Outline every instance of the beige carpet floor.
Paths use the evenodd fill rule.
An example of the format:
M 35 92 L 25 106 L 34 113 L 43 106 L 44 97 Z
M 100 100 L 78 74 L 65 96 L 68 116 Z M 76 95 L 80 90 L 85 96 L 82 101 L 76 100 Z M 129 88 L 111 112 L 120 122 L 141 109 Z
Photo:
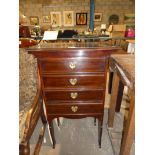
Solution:
M 74 120 L 70 119 L 63 119 L 62 123 L 59 128 L 56 123 L 56 121 L 54 121 L 54 126 L 56 141 L 56 147 L 54 150 L 51 146 L 50 138 L 49 137 L 48 130 L 46 130 L 44 142 L 42 145 L 40 152 L 40 155 L 118 155 L 119 153 L 121 135 L 123 118 L 121 113 L 117 113 L 115 118 L 114 125 L 115 130 L 113 130 L 112 134 L 114 138 L 112 139 L 111 140 L 111 135 L 107 127 L 107 117 L 108 111 L 109 110 L 105 109 L 105 112 L 103 124 L 102 146 L 101 150 L 98 146 L 98 125 L 94 126 L 94 119 L 92 118 L 87 118 Z M 32 150 L 38 135 L 39 129 L 41 125 L 41 121 L 40 120 L 31 139 L 31 150 Z
M 124 116 L 127 117 L 127 110 L 129 106 L 127 102 L 126 101 L 126 95 L 123 95 L 123 98 L 121 107 L 121 112 L 115 114 L 114 125 L 113 129 L 109 129 L 107 126 L 108 114 L 108 110 L 110 99 L 110 95 L 107 92 L 106 95 L 105 107 L 103 125 L 102 143 L 101 150 L 98 146 L 98 125 L 94 126 L 94 118 L 87 118 L 74 120 L 70 119 L 61 119 L 61 123 L 60 127 L 58 127 L 56 121 L 54 121 L 54 126 L 56 142 L 56 148 L 54 149 L 50 146 L 52 146 L 49 136 L 48 130 L 46 129 L 43 143 L 39 155 L 119 155 L 122 133 L 123 124 Z M 37 138 L 38 140 L 39 130 L 42 124 L 40 120 L 39 121 L 35 130 L 34 134 L 32 135 L 30 143 L 31 143 L 31 152 L 33 151 L 35 143 Z M 134 151 L 135 146 L 133 142 L 133 147 L 132 147 L 130 155 L 135 155 Z

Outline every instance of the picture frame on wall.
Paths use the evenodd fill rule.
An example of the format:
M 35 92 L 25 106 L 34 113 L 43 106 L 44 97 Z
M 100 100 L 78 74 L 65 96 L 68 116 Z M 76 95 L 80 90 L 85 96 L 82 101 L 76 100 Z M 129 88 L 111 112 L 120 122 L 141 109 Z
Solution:
M 50 12 L 51 18 L 51 23 L 52 27 L 58 27 L 62 25 L 61 20 L 61 12 Z
M 64 26 L 74 26 L 74 12 L 72 11 L 65 11 L 63 12 Z
M 43 19 L 43 23 L 50 23 L 51 19 L 50 15 L 46 15 L 42 17 Z
M 76 25 L 87 25 L 87 13 L 76 13 Z
M 97 21 L 101 21 L 102 17 L 102 13 L 94 13 L 94 21 L 99 22 Z
M 30 16 L 30 24 L 33 25 L 39 25 L 39 20 L 38 16 Z

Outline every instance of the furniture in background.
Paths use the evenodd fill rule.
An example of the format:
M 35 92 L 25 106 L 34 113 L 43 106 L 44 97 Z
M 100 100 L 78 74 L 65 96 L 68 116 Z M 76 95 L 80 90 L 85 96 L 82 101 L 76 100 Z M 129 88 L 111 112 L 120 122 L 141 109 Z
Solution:
M 36 95 L 33 101 L 30 109 L 26 112 L 26 122 L 25 120 L 23 129 L 20 129 L 20 132 L 22 132 L 22 136 L 20 138 L 21 140 L 19 146 L 19 154 L 22 155 L 30 155 L 30 139 L 33 133 L 39 119 L 40 118 L 41 118 L 43 125 L 40 131 L 40 132 L 37 143 L 34 150 L 33 155 L 38 155 L 41 147 L 45 131 L 47 121 L 45 116 L 44 113 L 43 106 L 43 102 L 41 88 L 40 78 L 38 75 L 38 90 Z M 21 131 L 22 130 L 24 131 Z
M 23 48 L 36 45 L 38 44 L 38 41 L 34 40 L 35 39 L 25 38 L 20 38 L 19 41 L 19 48 Z
M 135 69 L 134 55 L 126 54 L 128 55 L 113 55 L 110 57 L 109 66 L 110 64 L 110 69 L 113 70 L 114 74 L 112 85 L 112 90 L 111 95 L 110 106 L 108 116 L 108 127 L 112 128 L 113 127 L 114 117 L 117 105 L 117 101 L 119 88 L 119 83 L 121 82 L 123 85 L 128 87 L 129 90 L 130 88 L 130 103 L 129 114 L 127 119 L 124 123 L 124 127 L 122 137 L 122 141 L 120 151 L 120 155 L 128 155 L 130 154 L 130 150 L 132 146 L 134 140 L 135 128 L 135 73 L 134 69 Z M 119 104 L 121 103 L 120 101 Z M 119 107 L 120 109 L 120 104 Z
M 37 69 L 37 62 L 32 55 L 29 55 L 24 48 L 32 46 L 37 44 L 37 41 L 31 39 L 25 38 L 20 38 L 19 53 L 19 154 L 22 155 L 29 155 L 31 154 L 38 155 L 42 142 L 44 135 L 46 123 L 46 117 L 44 116 L 43 105 L 43 101 L 42 97 L 40 79 L 38 75 L 39 75 Z M 35 148 L 33 152 L 30 148 L 30 141 L 31 137 L 34 132 L 34 130 L 39 130 L 37 129 L 39 128 L 35 129 L 39 121 L 37 119 L 41 118 L 43 125 L 40 129 L 40 133 L 38 133 L 38 140 L 36 144 Z
M 98 119 L 99 136 L 98 139 L 99 147 L 101 147 L 102 126 L 104 113 L 104 107 L 106 84 L 106 77 L 108 66 L 108 59 L 111 53 L 119 52 L 120 48 L 108 47 L 93 47 L 89 47 L 88 44 L 75 44 L 75 46 L 65 45 L 63 46 L 59 44 L 54 45 L 49 43 L 43 44 L 38 47 L 28 48 L 27 50 L 29 54 L 33 54 L 37 59 L 38 65 L 42 86 L 43 98 L 45 103 L 47 118 L 51 135 L 53 142 L 53 148 L 55 148 L 56 141 L 55 139 L 53 125 L 53 119 L 61 117 L 74 119 L 76 118 L 93 117 Z
M 120 25 L 114 24 L 116 25 L 110 25 L 108 29 L 109 32 L 110 30 L 110 37 L 125 37 L 125 35 L 126 25 L 124 24 Z M 112 26 L 112 27 L 111 28 L 111 26 Z
M 129 38 L 131 39 L 124 39 L 120 40 L 120 45 L 118 46 L 121 46 L 126 52 L 126 53 L 130 54 L 134 54 L 135 52 L 135 42 L 134 38 Z M 118 89 L 119 91 L 118 96 L 120 97 L 117 97 L 117 105 L 116 110 L 117 109 L 120 109 L 118 108 L 117 107 L 120 107 L 121 102 L 122 98 L 122 97 L 124 86 L 123 87 L 121 80 L 119 84 L 119 89 Z M 111 94 L 112 84 L 113 77 L 113 73 L 111 70 L 109 73 L 109 78 L 108 89 L 108 93 Z M 116 111 L 119 112 L 118 110 Z
M 65 30 L 62 32 L 63 31 L 59 31 L 58 36 L 58 38 L 71 38 L 75 35 L 78 35 L 78 32 L 73 30 Z
M 19 37 L 21 37 L 26 38 L 31 37 L 30 30 L 28 26 L 19 25 Z
M 128 42 L 128 46 L 127 53 L 134 54 L 135 52 L 135 40 L 125 40 Z

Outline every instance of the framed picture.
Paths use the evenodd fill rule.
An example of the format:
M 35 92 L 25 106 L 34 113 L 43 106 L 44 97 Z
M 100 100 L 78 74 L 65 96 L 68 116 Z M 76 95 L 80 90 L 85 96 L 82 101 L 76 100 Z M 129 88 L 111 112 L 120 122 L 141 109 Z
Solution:
M 39 18 L 36 16 L 30 16 L 30 24 L 33 25 L 39 25 Z
M 76 13 L 76 25 L 87 25 L 87 13 Z
M 94 21 L 101 21 L 102 17 L 102 13 L 94 13 Z
M 64 26 L 74 26 L 74 16 L 73 11 L 65 11 L 63 12 Z
M 45 15 L 47 16 L 43 16 L 43 22 L 46 23 L 50 23 L 51 20 L 49 15 Z
M 124 23 L 134 23 L 135 21 L 135 14 L 125 14 L 124 17 Z
M 61 12 L 50 12 L 51 17 L 51 21 L 52 27 L 56 27 L 61 26 Z

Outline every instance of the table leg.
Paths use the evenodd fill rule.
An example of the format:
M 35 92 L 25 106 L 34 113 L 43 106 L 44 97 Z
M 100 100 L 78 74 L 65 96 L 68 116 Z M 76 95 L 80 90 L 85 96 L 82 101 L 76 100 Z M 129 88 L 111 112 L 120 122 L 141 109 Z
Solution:
M 121 146 L 120 151 L 120 155 L 129 155 L 130 153 L 130 152 L 133 142 L 135 134 L 135 104 L 134 106 L 135 102 L 135 98 L 134 89 L 131 93 L 131 99 L 130 104 L 129 115 L 125 125 L 125 130 L 123 132 Z
M 116 105 L 115 112 L 120 112 L 121 105 L 123 94 L 124 86 L 121 80 L 119 82 L 119 87 L 118 92 Z
M 19 155 L 30 155 L 30 148 L 29 141 L 28 143 L 20 144 L 19 149 Z
M 119 84 L 119 77 L 115 71 L 112 84 L 112 92 L 110 102 L 110 106 L 108 114 L 108 127 L 113 127 L 114 117 L 115 113 L 115 109 L 116 105 L 118 92 Z
M 108 93 L 111 94 L 112 86 L 113 74 L 113 72 L 109 72 L 109 76 L 108 89 Z

